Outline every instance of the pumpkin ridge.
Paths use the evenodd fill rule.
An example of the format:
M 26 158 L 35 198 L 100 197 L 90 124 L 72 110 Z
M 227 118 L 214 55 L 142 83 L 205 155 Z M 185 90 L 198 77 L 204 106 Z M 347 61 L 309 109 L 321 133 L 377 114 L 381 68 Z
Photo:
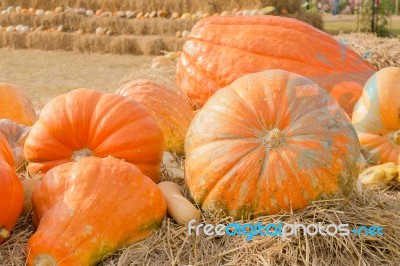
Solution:
M 224 173 L 224 177 L 216 181 L 212 187 L 210 187 L 209 192 L 208 190 L 207 195 L 203 196 L 203 199 L 200 206 L 201 207 L 203 203 L 207 201 L 208 196 L 210 195 L 210 191 L 211 191 L 216 187 L 217 187 L 220 182 L 224 181 L 230 177 L 229 175 L 232 171 L 233 172 L 239 168 L 238 164 L 239 165 L 242 162 L 248 159 L 248 157 L 252 155 L 254 153 L 258 152 L 259 149 L 260 151 L 260 146 L 256 146 L 256 147 L 252 149 L 247 153 L 244 155 L 242 155 L 240 159 L 235 162 L 235 166 L 232 168 L 231 168 Z
M 313 64 L 309 62 L 300 60 L 297 58 L 292 58 L 288 56 L 281 56 L 270 54 L 262 54 L 253 52 L 240 48 L 238 48 L 226 45 L 214 43 L 209 41 L 197 39 L 193 39 L 195 40 L 190 40 L 187 42 L 191 41 L 193 42 L 195 41 L 204 43 L 220 47 L 227 48 L 240 51 L 244 53 L 249 53 L 256 56 L 265 57 L 271 57 L 278 58 L 282 61 L 294 61 L 298 63 L 299 63 L 305 67 L 312 66 L 322 68 L 324 68 L 331 71 L 332 67 L 326 66 L 324 63 L 324 66 L 316 64 Z M 341 71 L 336 71 L 338 72 L 332 72 L 335 73 L 341 73 Z

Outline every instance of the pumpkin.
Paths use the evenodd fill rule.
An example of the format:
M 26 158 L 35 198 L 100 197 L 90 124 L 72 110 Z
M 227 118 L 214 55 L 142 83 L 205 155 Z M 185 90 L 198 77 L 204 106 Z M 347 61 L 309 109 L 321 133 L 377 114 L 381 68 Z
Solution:
M 327 34 L 303 22 L 294 19 L 275 16 L 235 16 L 217 17 L 213 16 L 199 21 L 193 28 L 185 44 L 177 65 L 176 77 L 178 85 L 183 92 L 199 107 L 203 106 L 207 99 L 217 91 L 244 75 L 270 69 L 282 69 L 308 77 L 329 92 L 336 84 L 346 81 L 354 82 L 362 86 L 375 71 L 374 67 L 364 60 L 356 53 L 337 41 Z M 355 87 L 353 97 L 357 97 L 362 89 Z M 337 101 L 342 95 L 335 95 Z
M 164 134 L 165 148 L 168 151 L 180 154 L 184 152 L 184 140 L 187 130 L 190 125 L 193 115 L 190 105 L 184 95 L 180 94 L 176 90 L 151 80 L 143 79 L 139 79 L 127 83 L 120 88 L 116 93 L 127 97 L 143 104 L 152 117 L 157 121 L 160 128 Z
M 308 79 L 283 70 L 271 70 L 244 76 L 216 93 L 206 104 L 195 117 L 187 133 L 185 145 L 186 158 L 185 165 L 186 184 L 195 202 L 204 209 L 213 212 L 223 211 L 227 215 L 237 218 L 267 214 L 275 214 L 283 210 L 289 211 L 305 208 L 314 200 L 329 199 L 341 194 L 346 195 L 352 190 L 359 171 L 357 164 L 360 152 L 357 136 L 347 116 L 340 106 L 322 89 Z
M 24 195 L 24 201 L 22 213 L 23 216 L 27 216 L 32 210 L 33 209 L 31 200 L 33 192 L 38 184 L 40 183 L 40 180 L 39 179 L 31 178 L 26 178 L 21 181 L 23 187 Z
M 142 174 L 138 168 L 131 164 L 115 158 L 93 158 L 83 158 L 79 161 L 68 163 L 55 167 L 47 173 L 33 193 L 32 199 L 34 211 L 34 221 L 38 229 L 28 241 L 28 251 L 27 266 L 34 266 L 45 265 L 50 266 L 94 265 L 120 248 L 127 246 L 144 238 L 160 226 L 166 213 L 166 203 L 162 193 L 151 179 Z
M 348 115 L 350 118 L 352 117 L 353 109 L 357 101 L 361 96 L 362 94 L 363 86 L 355 82 L 348 81 L 346 82 L 347 81 L 339 83 L 338 84 L 334 86 L 330 92 L 330 94 L 333 98 L 337 100 L 340 105 Z
M 25 141 L 29 133 L 30 127 L 24 125 L 18 124 L 8 119 L 0 119 L 0 132 L 5 136 L 12 151 L 17 170 L 22 169 L 26 161 L 24 155 L 23 149 Z
M 160 166 L 163 154 L 163 135 L 156 122 L 145 109 L 143 105 L 120 95 L 108 94 L 89 89 L 78 89 L 56 97 L 44 107 L 37 123 L 33 126 L 25 143 L 24 152 L 29 164 L 28 168 L 31 175 L 44 174 L 53 167 L 71 161 L 75 161 L 84 156 L 91 156 L 102 157 L 113 156 L 134 164 L 146 175 L 158 182 L 160 175 Z
M 400 96 L 400 67 L 389 67 L 381 70 L 371 77 L 366 83 L 361 97 L 354 108 L 352 120 L 354 127 L 357 132 L 362 148 L 368 152 L 368 156 L 375 164 L 382 164 L 388 162 L 392 162 L 400 164 Z
M 34 107 L 31 101 L 26 94 L 22 90 L 18 88 L 13 85 L 4 83 L 0 83 L 0 118 L 6 118 L 11 120 L 19 124 L 23 124 L 29 126 L 33 124 L 37 119 Z
M 2 133 L 0 133 L 0 203 L 0 244 L 10 237 L 10 232 L 14 227 L 22 211 L 24 198 L 23 189 L 20 181 L 14 171 L 14 165 L 13 156 L 6 139 Z

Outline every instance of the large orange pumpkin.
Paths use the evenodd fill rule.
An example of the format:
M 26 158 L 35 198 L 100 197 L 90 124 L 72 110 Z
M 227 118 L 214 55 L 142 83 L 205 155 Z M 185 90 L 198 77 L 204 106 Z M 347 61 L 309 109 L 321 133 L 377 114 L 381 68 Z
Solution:
M 13 85 L 4 83 L 0 83 L 0 118 L 6 118 L 11 120 L 19 124 L 22 124 L 30 126 L 37 120 L 37 118 L 34 107 L 31 101 L 28 97 L 22 90 L 18 88 Z
M 282 69 L 305 76 L 317 83 L 328 92 L 337 84 L 344 81 L 352 81 L 363 86 L 366 81 L 375 71 L 374 67 L 364 60 L 356 53 L 337 41 L 327 34 L 303 22 L 294 19 L 274 16 L 214 16 L 199 21 L 194 27 L 184 45 L 177 67 L 177 82 L 182 91 L 197 105 L 201 106 L 219 89 L 228 85 L 241 76 L 269 69 Z M 354 95 L 358 97 L 362 88 L 354 88 Z M 345 109 L 352 109 L 351 103 L 343 102 Z
M 13 229 L 22 211 L 24 198 L 24 194 L 21 182 L 20 181 L 15 173 L 13 156 L 6 139 L 2 133 L 0 133 L 0 244 L 4 242 L 10 235 L 11 230 Z
M 185 166 L 186 182 L 190 193 L 198 205 L 207 210 L 214 212 L 224 211 L 228 215 L 238 218 L 252 214 L 275 214 L 282 210 L 302 209 L 315 200 L 332 198 L 339 192 L 346 195 L 353 187 L 355 178 L 358 174 L 357 160 L 360 154 L 358 139 L 349 119 L 338 103 L 314 83 L 304 77 L 281 70 L 271 70 L 245 76 L 215 94 L 195 117 L 187 133 L 185 147 L 186 157 Z
M 158 186 L 149 178 L 142 174 L 138 168 L 131 164 L 115 158 L 83 158 L 79 161 L 64 164 L 54 168 L 46 174 L 33 193 L 32 199 L 34 211 L 34 221 L 38 229 L 29 240 L 27 266 L 45 265 L 64 266 L 95 265 L 104 258 L 110 255 L 118 249 L 145 238 L 154 230 L 159 228 L 166 213 L 166 202 Z
M 190 125 L 193 115 L 190 105 L 184 95 L 180 94 L 175 90 L 157 82 L 145 79 L 138 79 L 125 84 L 116 92 L 119 94 L 139 102 L 146 106 L 146 108 L 152 117 L 157 121 L 160 128 L 164 134 L 165 147 L 167 151 L 180 154 L 184 152 L 184 140 L 187 130 Z
M 44 174 L 53 167 L 67 162 L 74 161 L 83 156 L 91 156 L 102 157 L 113 156 L 134 164 L 146 175 L 158 183 L 163 150 L 163 135 L 156 122 L 149 114 L 141 104 L 128 99 L 120 95 L 108 94 L 88 89 L 78 89 L 69 93 L 56 97 L 44 107 L 37 123 L 33 126 L 25 143 L 24 152 L 29 164 L 29 170 L 32 175 L 40 173 Z
M 379 164 L 390 162 L 400 164 L 400 67 L 389 67 L 381 70 L 371 77 L 365 85 L 364 90 L 354 109 L 352 121 L 357 132 L 361 145 L 369 154 L 370 159 Z

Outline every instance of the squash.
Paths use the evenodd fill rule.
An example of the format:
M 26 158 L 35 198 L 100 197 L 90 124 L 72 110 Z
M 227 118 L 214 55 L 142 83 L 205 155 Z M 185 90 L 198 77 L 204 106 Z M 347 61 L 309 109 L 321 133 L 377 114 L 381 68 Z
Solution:
M 347 81 L 339 83 L 338 84 L 334 86 L 330 92 L 330 94 L 333 98 L 337 100 L 340 105 L 348 115 L 350 118 L 352 117 L 353 109 L 357 101 L 361 96 L 362 94 L 363 87 L 362 85 L 355 82 Z
M 25 143 L 24 152 L 29 164 L 28 169 L 32 176 L 45 173 L 55 166 L 71 161 L 75 161 L 84 156 L 106 157 L 113 156 L 134 164 L 146 175 L 158 182 L 160 175 L 160 166 L 164 150 L 163 141 L 163 135 L 156 122 L 145 109 L 143 105 L 120 95 L 108 94 L 89 89 L 78 89 L 56 97 L 45 106 L 41 112 L 39 121 L 33 126 Z
M 0 132 L 5 136 L 12 151 L 17 170 L 22 169 L 25 164 L 26 160 L 25 159 L 23 150 L 25 141 L 29 133 L 30 127 L 24 125 L 18 124 L 8 119 L 0 119 Z
M 210 96 L 220 89 L 230 84 L 238 78 L 244 75 L 270 69 L 281 69 L 302 75 L 311 79 L 328 92 L 336 85 L 341 82 L 348 81 L 354 82 L 362 86 L 371 75 L 375 72 L 375 68 L 353 51 L 337 41 L 327 34 L 306 23 L 294 19 L 275 16 L 228 16 L 224 17 L 214 16 L 199 21 L 192 29 L 178 61 L 176 76 L 179 88 L 199 107 L 203 106 Z M 354 98 L 360 94 L 361 88 L 354 87 Z M 352 105 L 344 109 L 352 109 Z M 338 100 L 342 95 L 336 95 Z
M 145 238 L 155 230 L 159 228 L 166 213 L 166 203 L 162 193 L 154 182 L 149 178 L 142 174 L 138 168 L 131 164 L 115 158 L 93 158 L 83 158 L 79 161 L 68 163 L 55 167 L 47 173 L 35 190 L 32 197 L 34 212 L 34 220 L 37 230 L 28 241 L 28 251 L 27 266 L 34 266 L 45 265 L 50 266 L 94 265 L 120 248 L 124 247 Z
M 6 139 L 2 133 L 0 133 L 0 203 L 0 244 L 6 241 L 6 239 L 10 237 L 10 233 L 14 227 L 21 213 L 23 206 L 23 189 L 21 183 L 14 170 L 14 165 L 13 156 Z
M 400 165 L 400 72 L 400 67 L 389 67 L 381 70 L 371 77 L 366 83 L 361 97 L 354 108 L 352 120 L 354 127 L 357 132 L 362 148 L 368 152 L 368 155 L 375 164 L 382 164 L 388 162 L 393 162 Z
M 384 188 L 392 181 L 396 179 L 399 175 L 398 171 L 398 167 L 394 162 L 391 162 L 380 165 L 372 166 L 367 168 L 361 172 L 358 178 L 361 184 L 363 189 L 370 188 L 375 189 Z
M 167 213 L 179 224 L 183 226 L 187 226 L 189 222 L 194 219 L 199 221 L 201 217 L 200 211 L 187 199 L 186 199 L 182 193 L 181 188 L 178 184 L 168 181 L 163 181 L 158 184 L 158 186 L 162 192 L 166 200 L 167 204 Z
M 18 88 L 13 85 L 4 83 L 0 83 L 0 118 L 6 118 L 11 120 L 19 124 L 23 124 L 29 126 L 31 126 L 37 119 L 34 107 L 31 101 L 26 94 L 22 90 Z
M 309 79 L 281 70 L 270 70 L 244 76 L 216 93 L 196 115 L 187 133 L 185 145 L 186 158 L 185 165 L 186 184 L 192 197 L 201 208 L 216 213 L 222 211 L 227 215 L 238 218 L 302 209 L 309 205 L 312 201 L 332 198 L 336 195 L 347 195 L 352 191 L 359 172 L 357 161 L 360 155 L 359 145 L 356 133 L 352 127 L 349 118 L 336 101 Z
M 185 96 L 179 93 L 176 90 L 157 82 L 145 79 L 138 79 L 127 83 L 117 90 L 117 94 L 123 95 L 144 105 L 149 113 L 157 122 L 160 128 L 164 134 L 165 148 L 168 151 L 180 154 L 184 153 L 184 139 L 188 128 L 193 118 L 191 107 Z
M 27 216 L 32 210 L 33 209 L 32 204 L 32 200 L 31 200 L 33 192 L 37 186 L 40 182 L 40 180 L 39 179 L 31 178 L 26 178 L 21 181 L 23 187 L 24 195 L 24 201 L 22 213 L 23 216 Z

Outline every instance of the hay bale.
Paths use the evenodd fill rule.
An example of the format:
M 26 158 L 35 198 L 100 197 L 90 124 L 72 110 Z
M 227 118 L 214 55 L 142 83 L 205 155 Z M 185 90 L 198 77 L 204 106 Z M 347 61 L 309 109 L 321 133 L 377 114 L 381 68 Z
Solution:
M 385 67 L 394 66 L 400 67 L 400 39 L 396 38 L 380 38 L 373 34 L 357 33 L 353 33 L 351 34 L 343 34 L 336 36 L 336 39 L 343 41 L 351 48 L 357 52 L 364 57 L 379 70 Z
M 11 25 L 24 25 L 35 28 L 43 25 L 45 29 L 52 29 L 56 28 L 60 25 L 64 25 L 64 31 L 69 31 L 74 32 L 80 30 L 85 30 L 83 32 L 94 33 L 97 27 L 107 28 L 117 35 L 127 34 L 140 35 L 174 35 L 179 30 L 191 29 L 197 21 L 195 20 L 172 20 L 160 18 L 148 19 L 149 20 L 125 19 L 117 17 L 99 17 L 95 16 L 91 17 L 87 17 L 75 14 L 57 14 L 53 16 L 38 16 L 31 14 L 8 14 L 0 16 L 0 25 L 5 27 Z
M 0 32 L 0 47 L 7 47 L 21 49 L 61 50 L 94 53 L 132 54 L 137 55 L 160 55 L 163 50 L 172 51 L 176 51 L 180 49 L 184 41 L 175 37 L 157 36 L 102 36 L 91 34 L 79 35 L 72 33 L 57 32 L 57 33 L 40 32 L 22 33 L 16 32 L 10 33 Z

